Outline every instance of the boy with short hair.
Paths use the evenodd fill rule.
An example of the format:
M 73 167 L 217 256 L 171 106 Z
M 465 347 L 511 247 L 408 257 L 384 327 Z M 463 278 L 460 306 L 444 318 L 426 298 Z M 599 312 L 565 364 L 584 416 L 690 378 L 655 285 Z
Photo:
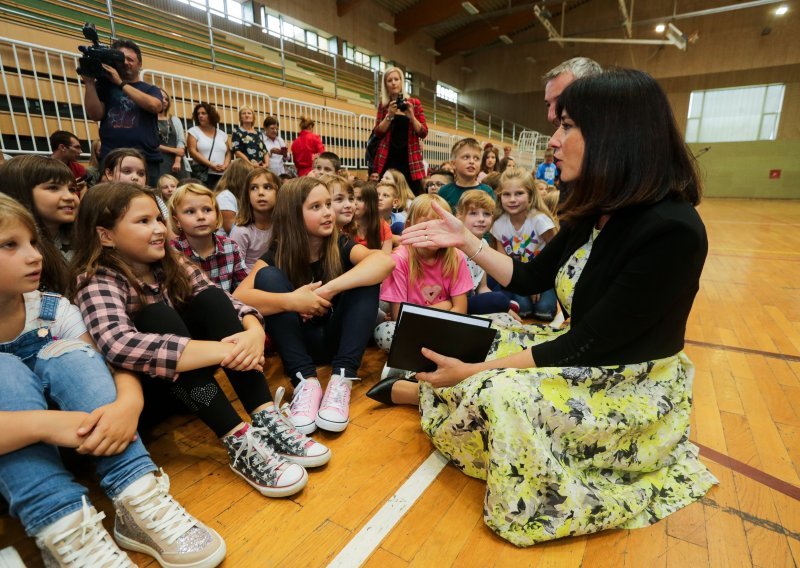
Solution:
M 537 180 L 544 180 L 549 185 L 554 185 L 558 174 L 557 166 L 553 163 L 554 159 L 553 148 L 549 148 L 545 151 L 544 162 L 538 166 L 535 176 Z
M 429 178 L 424 187 L 427 193 L 432 194 L 438 194 L 441 188 L 453 182 L 454 178 L 453 174 L 446 170 L 438 169 L 430 172 Z
M 480 190 L 486 192 L 495 200 L 495 194 L 490 187 L 477 181 L 482 155 L 481 145 L 473 138 L 464 138 L 454 144 L 451 151 L 451 162 L 453 166 L 455 181 L 439 189 L 439 196 L 445 199 L 454 211 L 460 198 L 468 190 Z
M 338 175 L 338 173 L 341 168 L 341 161 L 337 154 L 328 151 L 320 153 L 314 160 L 312 174 L 313 172 L 314 177 L 319 177 L 322 175 Z
M 473 260 L 466 259 L 472 280 L 473 288 L 468 294 L 468 314 L 508 313 L 518 321 L 519 304 L 501 292 L 491 291 L 487 284 L 487 273 Z M 478 190 L 469 190 L 464 192 L 458 202 L 456 209 L 456 215 L 468 230 L 477 237 L 484 240 L 483 246 L 490 247 L 483 237 L 490 231 L 492 225 L 496 203 L 486 192 Z
M 376 186 L 376 191 L 378 195 L 378 212 L 381 218 L 389 224 L 393 234 L 397 235 L 401 234 L 404 228 L 406 219 L 405 209 L 403 201 L 400 197 L 397 186 L 389 182 L 380 181 Z

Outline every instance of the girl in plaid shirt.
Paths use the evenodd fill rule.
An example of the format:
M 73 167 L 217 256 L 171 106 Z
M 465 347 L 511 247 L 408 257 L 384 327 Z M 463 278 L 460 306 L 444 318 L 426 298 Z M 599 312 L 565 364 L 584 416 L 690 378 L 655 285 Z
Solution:
M 218 205 L 211 190 L 199 184 L 187 184 L 178 188 L 169 202 L 170 221 L 177 238 L 170 241 L 170 245 L 200 267 L 210 279 L 227 292 L 232 292 L 247 275 L 247 270 L 237 244 L 228 238 L 217 233 L 222 221 Z
M 266 496 L 292 495 L 304 487 L 308 479 L 304 466 L 317 466 L 327 462 L 331 451 L 294 430 L 279 410 L 282 388 L 274 403 L 262 372 L 265 334 L 257 311 L 231 298 L 199 269 L 165 245 L 166 229 L 153 195 L 145 189 L 129 183 L 108 183 L 95 186 L 85 197 L 76 223 L 76 240 L 83 245 L 73 258 L 77 281 L 75 297 L 90 334 L 110 364 L 144 375 L 145 411 L 154 411 L 156 403 L 179 404 L 196 413 L 220 438 L 229 455 L 231 469 Z M 213 376 L 218 367 L 222 367 L 251 419 L 251 423 L 243 423 Z

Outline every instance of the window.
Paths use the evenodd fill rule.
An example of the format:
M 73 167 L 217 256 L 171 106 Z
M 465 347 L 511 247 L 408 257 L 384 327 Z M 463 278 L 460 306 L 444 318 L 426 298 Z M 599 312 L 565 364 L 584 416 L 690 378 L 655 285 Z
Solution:
M 724 89 L 697 91 L 691 92 L 686 131 L 686 142 L 725 142 L 763 140 L 775 140 L 777 133 L 785 88 L 784 84 L 770 84 Z
M 412 89 L 413 77 L 411 73 L 406 71 L 405 76 L 405 88 L 404 92 L 409 95 L 412 93 Z
M 243 9 L 242 5 L 239 1 L 235 0 L 227 0 L 227 9 L 228 19 L 235 21 L 242 22 L 243 18 Z
M 267 29 L 269 34 L 275 37 L 281 37 L 281 26 L 280 19 L 272 15 L 268 15 L 266 19 L 267 23 Z
M 458 92 L 454 89 L 442 83 L 437 82 L 436 91 L 436 96 L 450 102 L 458 104 Z

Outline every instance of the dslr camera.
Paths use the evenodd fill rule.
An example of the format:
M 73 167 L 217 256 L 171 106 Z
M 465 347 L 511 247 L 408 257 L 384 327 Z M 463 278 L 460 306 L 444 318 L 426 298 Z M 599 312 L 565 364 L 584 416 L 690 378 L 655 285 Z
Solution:
M 408 105 L 406 101 L 400 93 L 397 97 L 396 101 L 396 105 L 399 110 L 403 111 L 403 112 L 407 110 L 408 106 Z
M 107 73 L 103 66 L 104 63 L 119 70 L 124 63 L 125 57 L 122 51 L 101 45 L 98 36 L 95 25 L 87 22 L 83 25 L 82 32 L 85 38 L 93 43 L 89 46 L 79 46 L 79 51 L 83 54 L 79 60 L 77 71 L 79 75 L 96 78 L 105 78 Z

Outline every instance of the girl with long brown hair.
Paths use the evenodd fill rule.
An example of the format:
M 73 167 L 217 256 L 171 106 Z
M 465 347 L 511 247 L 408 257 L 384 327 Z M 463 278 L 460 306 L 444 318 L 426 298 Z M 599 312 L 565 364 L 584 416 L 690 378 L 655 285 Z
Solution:
M 357 373 L 373 327 L 378 306 L 378 285 L 391 271 L 394 264 L 389 255 L 370 250 L 338 232 L 331 204 L 331 195 L 325 185 L 313 177 L 292 179 L 283 185 L 273 215 L 273 240 L 268 250 L 255 265 L 250 275 L 237 288 L 234 297 L 259 310 L 264 316 L 266 329 L 282 360 L 285 372 L 295 386 L 289 419 L 302 433 L 310 433 L 318 427 L 337 432 L 345 429 L 349 421 L 349 400 L 352 380 L 357 380 Z M 331 364 L 333 372 L 324 396 L 317 375 L 316 364 Z
M 228 452 L 231 469 L 264 495 L 276 497 L 294 494 L 305 486 L 308 477 L 303 467 L 325 464 L 331 455 L 327 448 L 302 436 L 288 425 L 278 410 L 281 392 L 274 403 L 262 373 L 265 337 L 259 313 L 235 300 L 209 280 L 202 271 L 166 246 L 166 229 L 153 195 L 142 187 L 126 183 L 108 183 L 96 185 L 86 197 L 77 221 L 76 239 L 83 245 L 72 260 L 76 280 L 75 300 L 84 316 L 90 335 L 110 364 L 144 375 L 145 413 L 151 415 L 168 412 L 179 404 L 194 412 L 214 431 Z M 220 366 L 225 372 L 251 419 L 251 423 L 242 422 L 213 376 Z M 156 408 L 159 403 L 173 408 Z

